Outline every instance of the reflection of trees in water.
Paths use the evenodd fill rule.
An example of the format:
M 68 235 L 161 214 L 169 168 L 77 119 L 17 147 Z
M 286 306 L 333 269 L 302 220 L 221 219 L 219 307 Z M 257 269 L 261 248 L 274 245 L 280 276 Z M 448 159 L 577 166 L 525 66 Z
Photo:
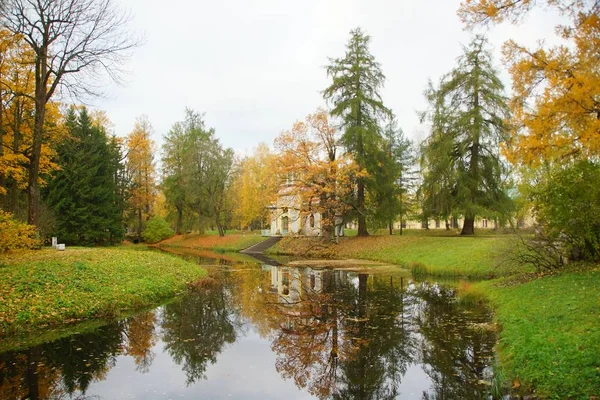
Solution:
M 272 339 L 272 349 L 277 354 L 276 369 L 285 378 L 293 379 L 297 386 L 320 398 L 386 399 L 398 397 L 400 384 L 409 366 L 418 363 L 424 364 L 423 368 L 431 380 L 432 390 L 423 394 L 424 399 L 461 398 L 482 398 L 486 389 L 476 382 L 487 377 L 495 336 L 472 327 L 476 324 L 490 321 L 487 311 L 457 303 L 453 291 L 433 285 L 408 285 L 406 278 L 377 275 L 358 274 L 341 271 L 321 271 L 323 284 L 319 290 L 314 290 L 314 281 L 302 278 L 301 300 L 288 305 L 277 290 L 255 290 L 269 286 L 268 276 L 261 272 L 245 275 L 252 284 L 244 286 L 239 295 L 246 305 L 242 311 Z M 313 270 L 305 269 L 302 273 L 290 272 L 290 277 L 310 276 Z
M 292 378 L 298 386 L 321 398 L 332 396 L 338 398 L 387 398 L 396 394 L 398 385 L 408 365 L 413 360 L 414 340 L 410 334 L 412 328 L 405 307 L 405 293 L 399 287 L 402 281 L 391 277 L 370 277 L 364 273 L 358 275 L 341 271 L 322 271 L 322 286 L 320 290 L 313 290 L 315 280 L 305 279 L 302 289 L 302 301 L 290 305 L 282 304 L 272 292 L 264 295 L 273 301 L 261 303 L 266 311 L 252 315 L 268 318 L 271 325 L 272 348 L 278 355 L 276 365 L 278 371 L 286 378 Z
M 423 299 L 416 316 L 416 320 L 422 339 L 421 345 L 423 368 L 432 381 L 432 388 L 421 397 L 426 400 L 455 398 L 466 399 L 480 399 L 485 397 L 487 387 L 478 382 L 491 379 L 491 363 L 496 336 L 494 332 L 479 328 L 490 322 L 492 317 L 490 312 L 484 308 L 470 306 L 456 300 L 452 290 L 436 285 L 421 284 L 417 289 L 418 296 Z
M 104 379 L 108 371 L 115 365 L 117 355 L 128 355 L 132 357 L 139 372 L 148 372 L 155 356 L 152 350 L 160 333 L 166 349 L 176 363 L 180 364 L 187 377 L 187 383 L 190 384 L 203 377 L 207 364 L 215 362 L 217 354 L 221 351 L 225 343 L 233 343 L 242 324 L 239 317 L 239 310 L 232 304 L 230 290 L 227 285 L 213 282 L 194 291 L 177 301 L 165 306 L 159 318 L 154 311 L 139 314 L 126 320 L 109 324 L 88 333 L 75 335 L 23 351 L 0 354 L 0 400 L 60 398 L 65 396 L 83 398 L 91 382 Z M 159 331 L 155 326 L 160 318 L 163 328 Z M 223 282 L 228 282 L 224 276 Z
M 127 355 L 132 356 L 136 365 L 136 370 L 143 373 L 149 372 L 150 367 L 155 357 L 155 353 L 152 351 L 152 347 L 157 343 L 157 338 L 155 330 L 155 325 L 157 321 L 156 314 L 154 311 L 149 312 L 136 315 L 126 320 L 126 331 L 125 329 L 126 341 L 125 350 Z
M 407 313 L 407 299 L 402 288 L 404 279 L 394 281 L 394 277 L 372 276 L 358 274 L 358 287 L 351 293 L 352 297 L 348 299 L 353 305 L 343 320 L 345 334 L 350 352 L 341 365 L 340 384 L 336 398 L 371 399 L 383 399 L 394 398 L 399 394 L 398 387 L 409 364 L 413 363 L 415 347 L 410 317 Z
M 384 399 L 398 397 L 400 384 L 409 366 L 420 363 L 431 381 L 431 388 L 422 394 L 422 399 L 441 399 L 448 398 L 483 399 L 485 388 L 476 382 L 489 379 L 489 366 L 495 334 L 474 327 L 490 320 L 489 312 L 456 302 L 452 290 L 429 284 L 409 285 L 405 277 L 350 273 L 343 271 L 286 268 L 280 282 L 288 286 L 288 294 L 277 289 L 278 275 L 257 268 L 234 272 L 221 270 L 203 286 L 157 312 L 143 313 L 124 321 L 107 325 L 92 332 L 73 336 L 23 351 L 0 354 L 0 400 L 55 398 L 85 393 L 92 381 L 102 379 L 113 366 L 118 355 L 132 356 L 139 372 L 148 372 L 154 358 L 153 348 L 159 337 L 165 344 L 165 349 L 186 374 L 188 385 L 204 377 L 209 363 L 214 363 L 226 344 L 234 342 L 242 329 L 244 320 L 251 320 L 260 334 L 271 339 L 272 350 L 277 354 L 276 369 L 284 378 L 293 379 L 297 386 L 320 398 Z
M 93 380 L 103 379 L 107 372 L 114 366 L 116 357 L 121 351 L 121 346 L 123 327 L 123 323 L 114 323 L 97 329 L 93 332 L 75 335 L 19 352 L 9 352 L 0 355 L 0 400 L 27 398 L 33 400 L 49 398 L 60 398 L 78 391 L 85 392 Z
M 233 343 L 236 339 L 236 331 L 240 329 L 242 325 L 239 315 L 231 301 L 231 296 L 225 286 L 219 283 L 211 283 L 195 290 L 180 300 L 165 306 L 162 315 L 162 339 L 165 344 L 165 349 L 177 364 L 181 365 L 187 377 L 187 384 L 189 385 L 200 379 L 205 379 L 204 374 L 208 363 L 215 363 L 216 357 L 222 350 L 225 343 Z

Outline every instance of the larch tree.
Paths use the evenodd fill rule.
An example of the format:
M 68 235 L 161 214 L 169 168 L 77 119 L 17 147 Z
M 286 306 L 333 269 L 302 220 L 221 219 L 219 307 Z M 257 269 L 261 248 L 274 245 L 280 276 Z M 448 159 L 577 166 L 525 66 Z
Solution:
M 482 37 L 476 37 L 458 60 L 458 65 L 448 74 L 442 78 L 438 87 L 431 87 L 426 93 L 431 108 L 422 116 L 431 118 L 433 130 L 423 149 L 427 167 L 424 182 L 429 184 L 439 179 L 442 191 L 436 195 L 452 196 L 450 205 L 459 211 L 465 217 L 461 235 L 474 235 L 474 221 L 476 216 L 488 212 L 493 212 L 503 209 L 509 200 L 504 182 L 506 177 L 505 165 L 500 154 L 500 144 L 507 136 L 508 128 L 505 121 L 509 116 L 507 101 L 503 93 L 504 88 L 492 64 L 491 56 L 486 47 L 487 41 Z M 447 214 L 449 209 L 440 209 L 441 215 Z M 437 201 L 425 200 L 433 204 Z M 430 190 L 425 193 L 434 194 Z
M 145 221 L 149 220 L 152 215 L 152 205 L 154 204 L 156 193 L 156 180 L 154 156 L 154 143 L 151 137 L 153 129 L 147 117 L 143 116 L 137 119 L 133 130 L 128 136 L 127 141 L 128 151 L 126 164 L 130 182 L 129 197 L 128 201 L 132 214 L 132 222 L 134 221 L 138 238 L 141 236 Z
M 37 225 L 39 220 L 40 191 L 39 187 L 40 161 L 42 157 L 42 147 L 45 141 L 44 134 L 44 126 L 48 102 L 59 93 L 76 96 L 97 94 L 101 86 L 99 78 L 105 73 L 114 80 L 119 80 L 120 70 L 130 51 L 140 43 L 126 29 L 129 16 L 120 12 L 112 0 L 5 0 L 0 10 L 0 23 L 13 34 L 22 38 L 34 54 L 29 62 L 34 66 L 35 90 L 30 96 L 34 103 L 34 119 L 31 154 L 28 175 L 28 223 Z
M 398 127 L 394 116 L 388 122 L 384 128 L 382 146 L 377 155 L 377 159 L 380 166 L 378 173 L 373 176 L 374 185 L 369 194 L 374 208 L 373 213 L 374 219 L 386 224 L 391 236 L 393 233 L 393 224 L 399 216 L 401 220 L 407 215 L 409 207 L 408 193 L 413 182 L 413 178 L 411 169 L 414 162 L 412 151 L 412 144 L 404 135 L 402 129 Z
M 324 90 L 323 97 L 334 106 L 331 111 L 332 116 L 340 118 L 343 131 L 341 142 L 357 163 L 360 169 L 364 169 L 370 174 L 378 173 L 377 153 L 383 142 L 379 121 L 391 115 L 390 111 L 384 106 L 379 91 L 383 86 L 385 79 L 379 64 L 369 50 L 370 37 L 359 28 L 350 31 L 350 38 L 344 58 L 330 59 L 330 65 L 326 66 L 327 74 L 334 80 L 329 87 Z M 366 176 L 362 176 L 356 181 L 357 191 L 355 208 L 357 212 L 358 226 L 358 236 L 364 236 L 368 235 L 366 223 L 367 211 L 365 205 L 366 193 L 368 181 Z
M 568 159 L 596 159 L 600 154 L 600 59 L 600 3 L 596 0 L 553 0 L 537 1 L 515 0 L 466 0 L 461 4 L 459 15 L 469 28 L 491 24 L 498 24 L 504 21 L 519 22 L 535 7 L 545 6 L 559 10 L 568 22 L 556 27 L 557 35 L 567 43 L 549 48 L 542 43 L 535 49 L 526 48 L 512 40 L 505 43 L 503 52 L 513 80 L 513 95 L 511 107 L 514 120 L 512 126 L 511 139 L 507 148 L 507 155 L 514 163 L 521 162 L 535 166 L 544 161 L 562 162 Z

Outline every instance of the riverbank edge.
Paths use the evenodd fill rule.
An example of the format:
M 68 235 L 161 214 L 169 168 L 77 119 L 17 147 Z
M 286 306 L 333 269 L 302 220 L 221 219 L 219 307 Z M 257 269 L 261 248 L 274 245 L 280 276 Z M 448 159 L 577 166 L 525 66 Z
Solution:
M 398 265 L 409 270 L 417 276 L 443 277 L 457 279 L 490 279 L 511 275 L 520 271 L 508 252 L 515 247 L 518 237 L 511 235 L 477 236 L 473 237 L 453 236 L 395 235 L 397 236 L 378 236 L 341 238 L 339 243 L 323 244 L 320 238 L 304 237 L 286 237 L 265 252 L 266 254 L 296 257 L 328 259 L 361 259 Z
M 210 235 L 190 234 L 188 235 L 177 235 L 152 245 L 150 247 L 170 249 L 209 250 L 218 253 L 238 252 L 269 239 L 266 237 L 254 234 L 227 234 L 222 237 L 215 235 Z
M 44 335 L 50 331 L 68 330 L 84 321 L 114 319 L 142 309 L 160 304 L 183 293 L 187 286 L 206 277 L 208 272 L 196 264 L 184 260 L 179 257 L 162 252 L 131 246 L 108 248 L 70 248 L 61 253 L 53 249 L 19 251 L 0 256 L 0 334 L 2 351 L 8 350 L 4 343 L 18 343 L 37 334 Z
M 493 307 L 496 322 L 500 328 L 497 352 L 498 356 L 497 365 L 505 387 L 514 393 L 535 398 L 561 399 L 565 398 L 588 399 L 600 392 L 600 360 L 594 362 L 594 354 L 600 354 L 600 279 L 599 266 L 594 264 L 575 264 L 561 271 L 549 275 L 535 274 L 532 269 L 508 264 L 501 274 L 493 273 L 491 263 L 478 271 L 466 273 L 455 267 L 443 267 L 427 265 L 422 258 L 406 259 L 401 246 L 394 248 L 384 246 L 362 253 L 359 241 L 373 241 L 372 237 L 368 239 L 353 238 L 346 245 L 352 251 L 346 251 L 338 245 L 325 245 L 312 243 L 308 246 L 297 245 L 311 240 L 306 238 L 285 239 L 267 251 L 268 254 L 337 258 L 349 257 L 367 260 L 389 262 L 411 270 L 414 275 L 463 279 L 483 279 L 459 285 L 458 295 L 482 299 Z M 573 299 L 574 288 L 582 278 L 590 284 Z M 420 237 L 411 241 L 412 246 L 437 240 Z M 471 253 L 453 254 L 467 263 L 472 263 Z M 498 251 L 508 252 L 513 243 L 507 238 L 509 246 L 495 249 L 493 256 L 497 256 Z M 425 254 L 413 248 L 410 254 Z M 585 348 L 574 344 L 578 342 L 586 342 Z M 387 244 L 403 240 L 399 238 L 394 240 L 388 239 Z M 572 312 L 584 308 L 588 313 Z M 567 327 L 580 327 L 571 332 Z M 578 374 L 586 376 L 578 380 Z

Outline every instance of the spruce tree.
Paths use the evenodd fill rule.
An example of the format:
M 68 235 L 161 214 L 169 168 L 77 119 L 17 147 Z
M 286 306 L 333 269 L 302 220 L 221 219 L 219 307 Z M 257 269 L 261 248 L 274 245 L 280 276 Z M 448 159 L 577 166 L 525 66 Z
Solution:
M 77 116 L 73 108 L 68 111 L 66 125 L 71 137 L 63 143 L 58 150 L 60 169 L 48 185 L 46 200 L 48 205 L 54 212 L 57 221 L 54 234 L 59 240 L 68 244 L 86 245 L 95 244 L 110 244 L 122 241 L 124 234 L 115 180 L 114 152 L 110 149 L 108 139 L 103 128 L 92 124 L 87 110 L 83 108 Z
M 379 121 L 390 116 L 391 112 L 383 104 L 379 91 L 383 86 L 385 78 L 378 63 L 369 51 L 370 37 L 359 28 L 350 32 L 350 37 L 345 56 L 337 59 L 330 59 L 330 65 L 326 66 L 327 73 L 333 80 L 332 84 L 323 91 L 324 98 L 332 104 L 331 115 L 341 118 L 341 125 L 344 131 L 341 140 L 347 151 L 352 154 L 361 169 L 365 169 L 371 177 L 380 172 L 378 165 L 378 156 L 383 143 Z M 357 179 L 357 190 L 356 207 L 358 214 L 358 236 L 367 236 L 366 217 L 367 213 L 365 203 L 367 185 L 374 185 L 374 180 L 361 177 Z

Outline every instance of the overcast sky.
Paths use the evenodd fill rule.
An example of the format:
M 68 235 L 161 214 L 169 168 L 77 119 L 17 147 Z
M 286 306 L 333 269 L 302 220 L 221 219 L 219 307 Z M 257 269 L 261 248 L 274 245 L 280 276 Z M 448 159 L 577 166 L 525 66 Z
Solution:
M 325 0 L 289 1 L 285 0 L 191 1 L 115 0 L 123 10 L 132 12 L 131 28 L 146 39 L 145 45 L 137 49 L 125 69 L 129 70 L 126 86 L 109 86 L 106 98 L 94 100 L 91 105 L 106 110 L 118 135 L 123 136 L 132 130 L 135 118 L 143 114 L 147 115 L 155 130 L 153 137 L 159 146 L 172 124 L 183 118 L 185 106 L 204 113 L 206 123 L 215 129 L 222 143 L 248 155 L 259 142 L 273 143 L 273 139 L 283 130 L 325 104 L 320 93 L 330 82 L 323 67 L 330 57 L 343 57 L 350 30 L 359 26 L 372 37 L 371 50 L 387 78 L 381 93 L 385 104 L 394 111 L 402 128 L 410 139 L 422 139 L 426 132 L 419 122 L 415 111 L 426 108 L 422 93 L 430 77 L 435 81 L 454 66 L 462 46 L 470 41 L 471 33 L 465 31 L 456 14 L 460 0 L 385 1 Z M 500 44 L 511 38 L 533 46 L 539 38 L 552 38 L 556 17 L 544 11 L 533 13 L 521 26 L 502 25 L 487 32 L 498 66 L 507 85 L 508 75 L 500 59 Z

